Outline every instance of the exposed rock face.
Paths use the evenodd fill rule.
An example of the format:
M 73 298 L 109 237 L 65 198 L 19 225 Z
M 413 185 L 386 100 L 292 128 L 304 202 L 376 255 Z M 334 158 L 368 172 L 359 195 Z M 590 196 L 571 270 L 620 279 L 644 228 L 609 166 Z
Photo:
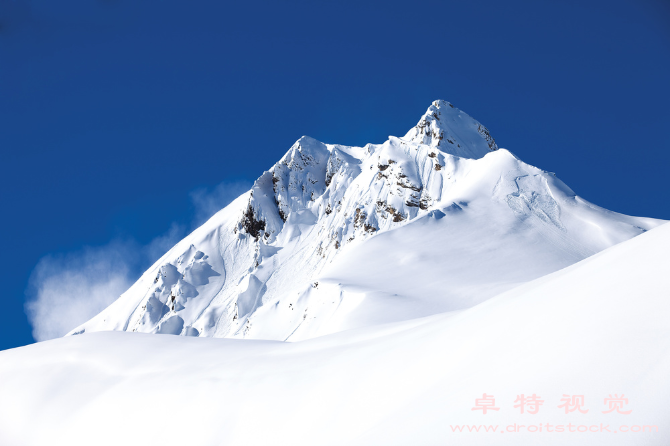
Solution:
M 242 229 L 243 229 L 257 240 L 261 234 L 261 231 L 264 231 L 266 225 L 264 220 L 260 220 L 256 218 L 256 217 L 252 206 L 250 202 L 247 208 L 243 215 L 241 222 Z

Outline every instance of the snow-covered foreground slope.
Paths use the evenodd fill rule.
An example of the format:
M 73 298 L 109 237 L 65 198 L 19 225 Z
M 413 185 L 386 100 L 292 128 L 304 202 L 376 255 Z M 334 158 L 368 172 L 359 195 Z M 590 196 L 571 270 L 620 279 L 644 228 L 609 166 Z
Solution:
M 354 147 L 325 144 L 307 137 L 300 138 L 282 159 L 256 181 L 251 191 L 233 202 L 168 252 L 111 306 L 90 321 L 73 330 L 72 334 L 97 331 L 117 330 L 205 337 L 228 337 L 279 340 L 298 340 L 339 331 L 468 308 L 501 292 L 574 263 L 662 223 L 658 220 L 630 217 L 604 210 L 581 199 L 551 173 L 529 166 L 497 145 L 485 127 L 447 102 L 435 100 L 418 124 L 402 138 L 391 137 L 385 143 Z
M 670 225 L 664 225 L 568 267 L 516 288 L 461 312 L 349 331 L 295 343 L 229 339 L 210 339 L 111 332 L 68 337 L 0 352 L 0 444 L 13 445 L 239 445 L 513 445 L 664 446 L 670 444 L 670 292 Z M 520 394 L 535 395 L 544 401 L 537 414 L 520 413 L 514 402 Z M 563 396 L 583 395 L 582 413 L 559 408 Z M 471 410 L 484 393 L 493 397 L 498 411 Z M 490 426 L 491 432 L 459 432 L 463 425 Z M 604 399 L 616 396 L 624 399 L 617 412 Z

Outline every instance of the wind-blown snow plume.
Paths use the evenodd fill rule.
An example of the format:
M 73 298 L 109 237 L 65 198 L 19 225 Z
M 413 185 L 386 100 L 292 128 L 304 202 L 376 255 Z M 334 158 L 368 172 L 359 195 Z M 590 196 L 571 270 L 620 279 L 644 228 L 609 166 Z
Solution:
M 131 272 L 127 260 L 135 250 L 131 242 L 115 241 L 101 247 L 86 247 L 81 251 L 60 256 L 50 255 L 42 258 L 31 275 L 26 310 L 30 322 L 33 327 L 33 336 L 38 342 L 62 336 L 74 327 L 84 322 L 108 306 L 126 289 L 132 284 Z
M 143 246 L 133 240 L 114 240 L 105 245 L 96 247 L 85 247 L 79 251 L 58 255 L 47 255 L 40 260 L 31 275 L 27 292 L 28 298 L 25 309 L 33 329 L 33 336 L 38 342 L 62 336 L 74 328 L 97 314 L 117 299 L 137 278 L 141 271 L 166 252 L 183 234 L 183 227 L 173 223 L 167 232 Z

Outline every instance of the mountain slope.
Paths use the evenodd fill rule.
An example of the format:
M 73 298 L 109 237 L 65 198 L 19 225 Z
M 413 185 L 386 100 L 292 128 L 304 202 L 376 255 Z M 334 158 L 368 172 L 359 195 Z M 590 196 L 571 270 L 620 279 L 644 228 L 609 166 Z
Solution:
M 557 272 L 544 276 L 461 312 L 345 332 L 295 343 L 225 339 L 195 339 L 127 333 L 97 333 L 58 339 L 0 352 L 0 444 L 23 446 L 50 444 L 95 445 L 319 445 L 493 445 L 661 446 L 669 444 L 667 399 L 670 395 L 670 325 L 666 322 L 669 313 L 670 225 L 663 225 Z M 513 408 L 519 394 L 537 394 L 544 402 L 536 415 Z M 584 395 L 583 413 L 559 408 L 565 395 Z M 485 414 L 472 408 L 483 393 L 493 396 L 498 410 Z M 615 394 L 622 398 L 622 414 L 611 410 L 605 399 Z M 465 426 L 492 426 L 490 432 L 455 429 Z
M 110 307 L 71 333 L 76 334 L 94 331 L 117 330 L 202 336 L 297 340 L 358 327 L 468 308 L 507 289 L 567 266 L 661 224 L 658 220 L 630 217 L 606 211 L 579 198 L 554 175 L 528 165 L 499 147 L 483 125 L 445 101 L 435 101 L 413 129 L 402 138 L 391 137 L 383 144 L 358 147 L 324 144 L 306 136 L 298 140 L 276 165 L 261 175 L 250 192 L 240 197 L 171 249 Z

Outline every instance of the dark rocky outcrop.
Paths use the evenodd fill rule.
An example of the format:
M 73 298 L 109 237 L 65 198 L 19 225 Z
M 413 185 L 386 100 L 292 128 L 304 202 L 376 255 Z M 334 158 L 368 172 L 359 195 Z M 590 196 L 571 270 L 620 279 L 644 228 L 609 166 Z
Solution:
M 251 235 L 257 240 L 258 240 L 261 231 L 265 230 L 265 221 L 256 218 L 253 207 L 252 207 L 250 202 L 247 208 L 243 215 L 242 225 L 246 232 Z

